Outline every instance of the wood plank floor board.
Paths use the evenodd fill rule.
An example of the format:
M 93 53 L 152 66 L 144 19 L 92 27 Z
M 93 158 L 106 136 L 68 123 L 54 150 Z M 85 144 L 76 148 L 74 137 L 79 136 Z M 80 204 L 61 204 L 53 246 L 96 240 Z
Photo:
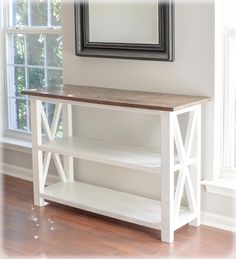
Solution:
M 197 228 L 187 225 L 176 231 L 175 238 L 175 242 L 171 244 L 167 244 L 160 241 L 160 231 L 128 223 L 98 215 L 62 205 L 53 203 L 41 208 L 33 205 L 32 188 L 32 183 L 12 177 L 4 176 L 2 178 L 3 187 L 2 192 L 2 230 L 0 258 L 12 258 L 15 256 L 25 258 L 30 256 L 34 258 L 60 258 L 60 256 L 66 258 L 111 258 L 143 258 L 147 259 L 162 258 L 217 258 L 224 257 L 228 259 L 236 258 L 236 234 L 230 232 L 203 226 Z M 38 218 L 39 227 L 35 227 L 37 222 L 33 222 L 31 216 Z M 34 239 L 34 235 L 38 235 L 39 239 Z M 52 224 L 49 220 L 53 220 Z

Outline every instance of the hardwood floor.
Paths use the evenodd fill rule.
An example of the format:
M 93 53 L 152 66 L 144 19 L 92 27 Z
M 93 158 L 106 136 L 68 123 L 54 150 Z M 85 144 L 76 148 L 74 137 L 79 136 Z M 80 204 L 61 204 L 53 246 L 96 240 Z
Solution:
M 163 257 L 168 258 L 215 258 L 219 257 L 232 258 L 236 258 L 236 243 L 234 246 L 234 240 L 236 240 L 236 234 L 229 232 L 204 226 L 198 228 L 186 226 L 177 231 L 175 235 L 175 242 L 172 244 L 167 244 L 160 241 L 160 231 L 150 229 L 111 219 L 90 213 L 53 203 L 40 208 L 33 205 L 32 192 L 32 183 L 8 176 L 3 176 L 1 181 L 2 183 L 2 231 L 2 249 L 0 258 L 12 258 L 16 256 L 24 258 L 31 256 L 37 258 L 57 258 L 61 257 L 66 258 L 70 257 L 79 258 L 159 258 Z

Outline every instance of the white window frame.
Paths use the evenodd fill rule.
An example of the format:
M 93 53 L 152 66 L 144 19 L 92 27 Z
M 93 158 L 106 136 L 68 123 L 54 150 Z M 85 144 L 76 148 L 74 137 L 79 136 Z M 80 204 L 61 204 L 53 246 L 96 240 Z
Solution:
M 9 91 L 8 73 L 8 69 L 10 57 L 10 53 L 9 49 L 10 45 L 10 41 L 9 36 L 12 34 L 26 34 L 30 33 L 47 35 L 46 34 L 54 35 L 52 34 L 58 34 L 62 35 L 62 30 L 61 26 L 51 26 L 51 23 L 47 26 L 36 26 L 30 27 L 30 23 L 31 19 L 30 16 L 30 12 L 28 12 L 28 16 L 29 26 L 25 26 L 19 27 L 10 26 L 11 22 L 10 20 L 11 16 L 11 10 L 9 7 L 12 0 L 3 0 L 3 14 L 4 12 L 3 21 L 3 37 L 5 50 L 4 48 L 5 55 L 4 58 L 4 72 L 5 78 L 4 76 L 5 94 L 5 102 L 4 106 L 7 107 L 5 114 L 7 114 L 4 124 L 5 126 L 4 134 L 6 137 L 19 138 L 27 140 L 30 140 L 32 133 L 19 130 L 9 128 L 9 99 L 10 97 L 8 93 Z M 48 16 L 50 17 L 51 12 L 50 13 L 51 0 L 47 0 L 48 2 Z M 37 66 L 33 66 L 25 64 L 21 67 L 39 67 Z M 62 67 L 58 68 L 59 67 L 49 67 L 55 69 L 62 70 Z M 44 51 L 46 51 L 46 43 L 44 40 Z M 28 84 L 27 79 L 27 75 L 25 75 L 26 79 L 26 85 Z M 46 72 L 46 64 L 44 64 L 43 68 L 44 68 Z M 45 75 L 46 81 L 48 76 Z M 17 65 L 18 68 L 22 65 Z M 28 0 L 28 4 L 31 0 Z M 16 65 L 12 65 L 13 68 Z M 49 22 L 51 20 L 49 17 Z
M 223 126 L 222 128 L 221 141 L 221 151 L 220 149 L 221 159 L 220 178 L 231 181 L 232 180 L 236 180 L 236 167 L 232 167 L 236 150 L 234 146 L 235 141 L 231 141 L 236 137 L 234 132 L 235 130 L 233 123 L 235 120 L 234 116 L 235 116 L 234 112 L 230 112 L 235 109 L 235 105 L 234 101 L 236 97 L 235 92 L 231 84 L 230 71 L 230 37 L 236 37 L 236 29 L 230 28 L 227 19 L 227 7 L 223 6 L 221 7 L 222 13 L 222 18 L 221 22 L 222 26 L 222 31 L 221 35 L 223 43 L 223 58 L 222 85 L 221 94 L 222 92 L 222 115 L 221 122 Z M 229 97 L 234 96 L 234 99 Z
M 212 130 L 212 135 L 207 142 L 209 154 L 206 154 L 205 168 L 205 179 L 200 182 L 205 187 L 204 191 L 211 193 L 232 198 L 236 198 L 236 172 L 233 170 L 225 166 L 225 162 L 227 154 L 227 144 L 225 140 L 225 135 L 227 135 L 225 128 L 227 127 L 226 108 L 227 101 L 226 96 L 227 89 L 226 88 L 226 66 L 227 62 L 226 47 L 226 31 L 225 24 L 226 19 L 225 10 L 225 1 L 221 0 L 214 0 L 215 8 L 215 64 L 214 71 L 215 69 L 214 97 L 211 103 L 207 107 L 207 115 L 210 122 L 206 123 L 207 129 L 204 130 Z M 207 134 L 208 138 L 211 134 Z

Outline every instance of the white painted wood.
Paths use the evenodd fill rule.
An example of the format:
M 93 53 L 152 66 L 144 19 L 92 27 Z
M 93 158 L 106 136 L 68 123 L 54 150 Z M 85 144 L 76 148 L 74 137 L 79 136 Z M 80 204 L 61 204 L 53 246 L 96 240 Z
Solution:
M 186 171 L 183 166 L 181 170 L 180 170 L 176 186 L 176 189 L 174 199 L 174 215 L 175 221 L 178 218 L 180 205 L 181 203 L 181 201 L 183 194 L 184 187 L 185 183 L 186 175 L 185 173 Z
M 43 185 L 45 186 L 46 181 L 48 174 L 49 167 L 52 154 L 52 152 L 45 152 L 43 166 Z
M 182 165 L 179 160 L 177 156 L 177 154 L 175 154 L 175 160 L 174 171 L 177 172 L 175 171 L 180 171 L 182 167 Z M 187 165 L 191 165 L 196 163 L 196 162 L 195 158 L 190 158 L 188 159 L 187 160 Z
M 43 193 L 41 193 L 41 197 L 53 201 L 74 207 L 82 209 L 107 216 L 112 217 L 153 228 L 160 229 L 161 227 L 161 206 L 160 201 L 146 198 L 97 186 L 87 184 L 78 182 L 69 182 L 65 183 L 59 183 L 46 187 Z M 189 215 L 188 210 L 182 206 L 180 214 L 185 217 Z
M 202 212 L 201 215 L 201 224 L 204 225 L 210 226 L 216 228 L 222 229 L 228 231 L 235 232 L 236 234 L 236 218 L 234 217 L 229 217 L 223 216 L 216 214 L 204 212 Z
M 62 182 L 66 182 L 67 180 L 64 170 L 63 166 L 62 165 L 61 160 L 59 155 L 55 153 L 52 154 L 55 164 L 56 167 L 60 178 Z
M 68 137 L 54 140 L 39 146 L 40 149 L 45 151 L 54 152 L 64 155 L 70 155 L 78 158 L 120 166 L 156 173 L 160 173 L 161 161 L 160 152 L 159 154 L 158 150 L 140 147 L 131 146 L 117 143 L 79 137 Z M 174 162 L 177 164 L 177 160 Z
M 55 108 L 52 122 L 51 129 L 51 134 L 53 138 L 54 139 L 56 135 L 57 131 L 60 118 L 62 108 L 62 104 L 61 103 L 57 103 Z
M 52 140 L 53 139 L 53 135 L 52 137 L 50 126 L 49 126 L 47 118 L 43 107 L 42 103 L 41 101 L 40 108 L 40 113 L 42 117 L 42 120 L 41 120 L 43 128 L 44 128 L 45 132 L 47 135 L 49 140 Z
M 193 148 L 193 141 L 194 135 L 196 131 L 197 110 L 197 106 L 195 106 L 193 111 L 189 112 L 189 117 L 187 129 L 185 142 L 184 145 L 184 149 L 186 153 L 186 159 L 188 159 Z M 191 169 L 191 173 L 188 166 L 188 172 L 187 170 L 186 178 L 185 187 L 188 201 L 189 205 L 191 211 L 195 213 L 197 211 L 197 207 L 196 202 L 195 195 L 191 178 L 190 173 L 194 174 L 193 173 Z M 193 182 L 195 186 L 198 183 Z M 197 164 L 197 160 L 196 158 L 196 162 Z
M 179 154 L 180 161 L 182 165 L 182 167 L 179 173 L 179 177 L 177 183 L 175 197 L 175 218 L 179 217 L 178 216 L 181 200 L 185 186 L 188 201 L 190 209 L 192 212 L 196 212 L 196 202 L 192 184 L 191 181 L 189 169 L 188 158 L 186 152 L 190 152 L 191 151 L 192 141 L 194 131 L 193 127 L 195 126 L 194 119 L 195 114 L 191 115 L 189 121 L 187 129 L 186 138 L 185 144 L 183 144 L 183 141 L 177 116 L 174 116 L 174 121 L 175 121 L 174 125 L 175 129 L 175 142 L 178 154 Z M 185 147 L 186 147 L 188 151 L 186 151 Z
M 174 238 L 174 124 L 173 113 L 167 112 L 161 116 L 161 161 L 162 165 L 161 196 L 161 240 L 169 243 L 173 242 Z
M 43 155 L 41 150 L 38 150 L 38 145 L 42 145 L 42 138 L 41 117 L 41 110 L 42 102 L 39 100 L 34 99 L 36 98 L 31 98 L 31 112 L 32 116 L 31 116 L 32 138 L 32 150 L 33 174 L 34 204 L 40 206 L 46 205 L 45 204 L 44 199 L 40 197 L 39 193 L 43 192 L 44 188 L 43 177 Z
M 181 114 L 188 113 L 197 109 L 195 108 L 199 105 L 195 105 L 185 108 L 175 111 L 174 112 L 175 115 L 177 116 Z
M 180 208 L 178 217 L 176 221 L 175 220 L 175 224 L 174 229 L 176 230 L 187 224 L 195 219 L 196 219 L 197 215 L 198 214 L 190 212 L 186 207 L 184 211 L 183 212 L 183 207 L 181 206 Z
M 183 193 L 184 189 L 185 182 L 186 176 L 188 169 L 186 163 L 186 159 L 184 147 L 182 142 L 182 138 L 180 129 L 178 121 L 177 115 L 173 115 L 174 119 L 174 138 L 177 151 L 178 154 L 180 158 L 181 164 L 181 169 L 179 172 L 179 174 L 177 182 L 175 195 L 174 208 L 175 220 L 178 218 L 179 210 Z
M 192 182 L 193 177 L 191 177 L 191 175 L 195 174 L 192 171 L 190 176 L 190 172 L 189 171 L 186 175 L 185 188 L 187 196 L 187 198 L 190 210 L 195 213 L 197 211 L 197 207 L 195 195 L 194 188 L 197 184 L 199 184 L 200 183 L 196 181 L 195 183 L 195 180 L 193 185 Z
M 192 147 L 193 140 L 195 131 L 196 131 L 196 124 L 197 114 L 195 110 L 193 112 L 192 110 L 189 114 L 188 124 L 187 129 L 185 143 L 184 142 L 185 146 L 186 156 L 187 158 L 191 156 L 190 155 Z
M 187 223 L 197 226 L 200 222 L 200 156 L 201 126 L 200 105 L 186 108 L 176 112 L 153 111 L 95 104 L 61 101 L 56 106 L 51 129 L 49 125 L 42 104 L 36 97 L 31 97 L 32 103 L 31 109 L 32 117 L 33 140 L 34 188 L 35 205 L 45 205 L 43 198 L 93 212 L 161 230 L 161 237 L 162 241 L 170 243 L 174 241 L 174 231 Z M 103 141 L 72 136 L 72 104 L 96 108 L 149 113 L 154 113 L 161 116 L 161 155 L 159 150 Z M 161 202 L 129 194 L 91 185 L 74 182 L 73 157 L 119 166 L 155 173 L 162 173 L 161 192 Z M 53 157 L 61 182 L 45 187 L 51 155 Z M 182 138 L 177 115 L 188 112 L 190 113 L 186 136 L 184 143 Z M 62 109 L 64 137 L 60 139 L 55 138 L 60 116 Z M 190 208 L 181 208 L 181 199 L 185 187 Z M 47 143 L 42 144 L 42 132 L 41 123 L 49 139 Z M 174 194 L 174 177 L 175 171 L 180 171 L 175 192 Z M 44 101 L 51 100 L 58 102 L 54 99 L 39 97 Z M 175 142 L 178 156 L 174 155 L 174 144 Z M 189 165 L 193 168 L 190 177 Z M 59 156 L 63 154 L 63 165 Z M 45 151 L 44 162 L 42 152 Z M 193 157 L 189 157 L 193 153 Z
M 9 33 L 34 33 L 41 34 L 39 33 L 48 34 L 60 34 L 62 33 L 61 29 L 62 28 L 58 26 L 46 27 L 43 28 L 39 26 L 40 27 L 33 26 L 35 27 L 23 27 L 19 28 L 15 27 L 9 27 L 5 30 Z
M 204 180 L 200 183 L 205 187 L 205 189 L 207 192 L 219 195 L 226 196 L 233 198 L 236 198 L 236 184 L 235 180 L 220 178 L 222 179 L 212 180 Z
M 73 133 L 73 128 L 72 130 L 73 125 L 72 120 L 72 106 L 73 105 L 64 103 L 62 107 L 62 114 L 63 132 L 63 137 L 72 137 Z M 73 180 L 74 182 L 74 169 L 73 156 L 69 155 L 64 155 L 63 158 L 63 162 L 65 174 L 67 175 L 67 180 L 72 182 Z
M 52 122 L 51 129 L 48 123 L 47 117 L 44 110 L 42 103 L 40 109 L 40 110 L 42 118 L 42 124 L 45 130 L 49 140 L 53 140 L 55 138 L 57 130 L 60 117 L 62 106 L 62 104 L 61 103 L 57 103 L 55 108 Z
M 62 117 L 63 123 L 63 136 L 68 137 L 72 136 L 73 132 L 72 125 L 73 127 L 72 120 L 72 106 L 73 105 L 69 104 L 64 103 L 62 108 L 63 118 Z M 64 123 L 65 121 L 65 125 Z
M 191 180 L 193 184 L 193 191 L 195 195 L 196 199 L 196 211 L 197 215 L 196 219 L 191 222 L 190 221 L 190 225 L 194 226 L 198 226 L 200 225 L 200 221 L 201 201 L 201 105 L 196 106 L 196 115 L 197 119 L 196 121 L 195 144 L 194 142 L 195 149 L 196 163 L 193 167 L 192 171 Z
M 129 194 L 87 184 L 76 182 L 68 182 L 66 183 L 60 183 L 56 184 L 46 187 L 44 192 L 41 196 L 47 199 L 67 205 L 104 215 L 151 227 L 159 228 L 161 219 L 160 214 L 160 202 L 158 201 L 136 196 Z
M 42 119 L 41 121 L 44 128 L 46 132 L 48 139 L 51 140 L 55 139 L 56 134 L 60 117 L 62 106 L 62 104 L 60 103 L 56 104 L 53 117 L 51 128 L 50 127 L 41 101 L 40 108 L 40 113 L 42 117 Z M 42 182 L 43 186 L 45 185 L 48 173 L 49 166 L 52 154 L 52 152 L 46 152 L 43 166 L 43 180 Z M 57 168 L 58 168 L 61 179 L 65 180 L 63 173 L 64 172 L 59 160 L 58 157 L 53 156 Z

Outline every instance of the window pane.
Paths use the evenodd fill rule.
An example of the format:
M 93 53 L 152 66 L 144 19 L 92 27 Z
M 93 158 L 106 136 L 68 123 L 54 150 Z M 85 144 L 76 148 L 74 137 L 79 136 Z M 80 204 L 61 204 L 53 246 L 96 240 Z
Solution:
M 9 41 L 8 65 L 7 69 L 8 75 L 9 116 L 9 128 L 16 130 L 31 131 L 29 123 L 31 119 L 28 113 L 29 109 L 29 100 L 20 94 L 22 90 L 56 85 L 62 85 L 62 39 L 61 35 L 48 32 L 45 36 L 36 26 L 61 26 L 61 16 L 62 0 L 9 0 L 9 26 L 25 26 L 34 27 L 35 32 L 31 33 L 19 31 L 19 33 L 9 33 Z M 50 125 L 53 117 L 54 105 L 49 104 L 45 105 L 46 112 Z M 62 135 L 62 126 L 60 125 L 59 135 Z
M 61 24 L 61 15 L 62 5 L 61 0 L 52 0 L 51 5 L 51 25 L 56 26 L 60 26 Z
M 27 112 L 28 108 L 27 109 L 28 102 L 25 100 L 17 99 L 13 99 L 13 98 L 9 100 L 10 104 L 9 103 L 10 108 L 10 112 L 9 125 L 11 129 L 24 130 L 24 131 L 28 130 L 27 116 Z
M 59 86 L 63 84 L 62 71 L 63 70 L 58 70 L 48 69 L 47 72 L 48 77 L 47 79 L 49 88 L 51 86 Z
M 52 123 L 55 107 L 55 104 L 47 103 L 45 104 L 45 108 L 49 124 L 50 128 Z
M 21 91 L 23 91 L 25 88 L 25 68 L 23 67 L 15 67 L 14 71 L 15 73 L 15 95 L 18 96 L 22 96 Z
M 25 52 L 24 39 L 24 35 L 22 34 L 14 34 L 12 35 L 13 41 L 14 57 L 14 64 L 24 64 L 25 62 Z
M 30 89 L 35 88 L 44 87 L 45 85 L 45 76 L 44 69 L 40 68 L 28 68 L 28 86 Z
M 56 135 L 58 137 L 63 137 L 63 130 L 62 117 L 59 119 L 61 119 L 59 123 Z
M 14 96 L 22 96 L 21 91 L 25 89 L 25 68 L 23 67 L 19 67 L 9 66 L 8 69 L 9 87 L 9 91 L 8 89 L 9 95 L 9 96 L 13 97 Z
M 28 35 L 27 36 L 27 57 L 28 65 L 39 65 L 43 66 L 44 64 L 44 38 L 42 34 L 30 34 Z
M 23 130 L 27 130 L 28 126 L 27 128 L 27 101 L 23 100 L 20 100 L 16 99 L 16 103 L 18 112 L 17 117 L 17 128 Z
M 31 25 L 34 26 L 46 26 L 48 25 L 47 12 L 47 1 L 45 0 L 33 0 L 31 3 Z
M 28 1 L 26 0 L 13 0 L 12 3 L 12 25 L 15 26 L 27 26 L 28 24 Z
M 48 35 L 46 36 L 47 48 L 47 66 L 56 67 L 61 67 L 62 65 L 62 36 L 60 35 Z
M 31 111 L 30 113 L 31 109 L 31 102 L 29 98 L 28 100 L 28 130 L 30 133 L 32 128 L 31 125 Z

